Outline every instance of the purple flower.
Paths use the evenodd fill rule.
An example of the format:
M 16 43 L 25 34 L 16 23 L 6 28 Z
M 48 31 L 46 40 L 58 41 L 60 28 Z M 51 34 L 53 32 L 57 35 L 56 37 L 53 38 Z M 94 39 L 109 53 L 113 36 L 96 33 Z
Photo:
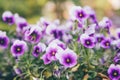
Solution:
M 85 6 L 84 9 L 86 12 L 91 21 L 92 22 L 97 24 L 97 20 L 95 12 L 91 7 L 87 6 Z
M 110 31 L 109 30 L 112 25 L 112 23 L 110 19 L 106 17 L 105 16 L 102 20 L 102 21 L 99 22 L 99 27 L 104 29 L 106 32 L 110 33 Z
M 41 59 L 44 61 L 44 64 L 50 64 L 52 61 L 48 58 L 48 54 L 44 54 Z
M 80 37 L 80 40 L 81 44 L 87 48 L 94 48 L 95 46 L 95 42 L 96 42 L 94 37 L 91 37 L 86 34 L 82 34 Z
M 15 17 L 15 22 L 17 26 L 17 29 L 16 27 L 17 32 L 21 32 L 22 31 L 24 27 L 28 26 L 28 24 L 26 20 L 27 19 L 23 19 L 25 18 L 19 16 L 19 15 L 16 14 Z
M 119 80 L 120 78 L 120 65 L 117 65 L 111 64 L 108 70 L 108 74 L 110 79 L 113 80 Z
M 85 10 L 83 9 L 79 6 L 76 6 L 72 7 L 72 8 L 70 12 L 70 15 L 73 20 L 83 21 L 88 18 L 86 17 L 88 16 Z
M 107 39 L 102 40 L 102 42 L 100 44 L 101 47 L 104 48 L 110 48 L 111 44 L 111 40 L 106 38 Z
M 9 24 L 10 25 L 14 24 L 14 15 L 9 11 L 5 11 L 2 15 L 2 17 L 3 21 Z
M 39 26 L 35 25 L 30 25 L 26 28 L 24 28 L 24 39 L 29 42 L 34 43 L 38 43 L 40 40 L 42 36 L 42 32 L 41 34 L 42 30 Z
M 46 53 L 49 60 L 55 60 L 53 61 L 57 60 L 56 57 L 56 53 L 57 55 L 59 51 L 62 50 L 64 50 L 56 44 L 50 44 L 46 49 Z
M 77 63 L 77 56 L 75 52 L 69 49 L 65 49 L 67 50 L 59 51 L 59 52 L 56 56 L 57 59 L 59 60 L 60 64 L 64 65 L 66 68 L 70 68 L 75 66 Z
M 96 41 L 99 43 L 103 40 L 105 39 L 103 38 L 105 38 L 103 34 L 95 34 Z
M 11 52 L 13 56 L 18 57 L 24 54 L 27 50 L 27 46 L 26 42 L 18 40 L 15 40 L 12 46 L 11 47 Z
M 0 47 L 3 48 L 7 48 L 9 43 L 9 39 L 6 34 L 6 32 L 4 32 L 0 31 Z
M 66 44 L 61 41 L 57 39 L 56 39 L 52 41 L 51 41 L 49 45 L 51 45 L 55 44 L 63 49 L 66 49 L 68 47 L 65 45 Z
M 120 62 L 120 53 L 116 53 L 118 54 L 114 57 L 114 62 L 115 64 L 119 64 Z
M 54 24 L 50 24 L 46 29 L 46 33 L 49 35 L 54 35 L 52 36 L 56 39 L 62 39 L 62 37 L 64 32 L 60 27 L 56 27 L 58 26 Z
M 42 43 L 39 43 L 35 46 L 34 46 L 32 54 L 34 57 L 38 57 L 40 53 L 44 52 L 46 48 L 46 45 Z

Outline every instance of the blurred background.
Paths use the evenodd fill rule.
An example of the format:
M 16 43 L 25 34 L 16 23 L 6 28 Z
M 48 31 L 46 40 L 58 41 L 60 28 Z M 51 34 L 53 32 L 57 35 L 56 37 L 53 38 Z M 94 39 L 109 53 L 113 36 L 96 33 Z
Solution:
M 5 30 L 11 29 L 11 27 L 7 27 L 5 26 L 9 26 L 2 22 L 2 18 L 1 17 L 3 12 L 7 10 L 11 11 L 13 13 L 17 13 L 21 16 L 25 17 L 29 23 L 36 23 L 38 21 L 40 17 L 44 17 L 49 20 L 53 20 L 57 18 L 59 18 L 61 21 L 64 20 L 68 19 L 69 17 L 68 11 L 70 10 L 72 6 L 76 5 L 85 6 L 87 5 L 92 7 L 96 12 L 98 20 L 100 20 L 103 18 L 101 17 L 107 16 L 112 20 L 115 25 L 115 26 L 119 27 L 120 23 L 119 21 L 120 19 L 120 0 L 0 0 L 0 29 Z
M 21 16 L 22 16 L 27 19 L 27 20 L 30 24 L 34 24 L 42 17 L 46 18 L 46 19 L 51 21 L 56 19 L 60 19 L 62 21 L 69 19 L 69 10 L 70 10 L 72 6 L 76 5 L 83 6 L 88 6 L 92 7 L 95 11 L 98 19 L 99 21 L 105 16 L 109 17 L 112 20 L 115 27 L 120 27 L 120 0 L 0 0 L 0 30 L 10 31 L 14 31 L 15 29 L 15 25 L 9 26 L 5 23 L 2 20 L 2 13 L 7 10 L 10 11 L 15 14 L 16 13 L 17 13 Z M 4 79 L 1 79 L 1 76 L 8 76 L 4 78 L 6 79 L 5 80 L 13 80 L 11 79 L 15 76 L 14 75 L 12 68 L 14 68 L 8 64 L 6 64 L 10 66 L 2 65 L 1 64 L 5 62 L 2 58 L 0 58 L 0 80 L 2 80 Z M 6 72 L 5 74 L 1 72 Z M 2 56 L 2 54 L 0 54 L 0 56 Z

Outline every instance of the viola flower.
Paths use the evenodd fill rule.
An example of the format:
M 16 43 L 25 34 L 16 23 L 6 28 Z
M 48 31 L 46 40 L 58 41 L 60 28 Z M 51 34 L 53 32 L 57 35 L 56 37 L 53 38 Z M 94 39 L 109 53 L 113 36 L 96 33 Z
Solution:
M 73 20 L 83 21 L 86 20 L 88 15 L 87 14 L 85 10 L 79 6 L 76 6 L 72 7 L 72 8 L 70 12 L 70 15 Z
M 120 64 L 120 53 L 116 53 L 118 54 L 114 57 L 114 63 L 116 64 Z
M 52 61 L 48 58 L 48 54 L 44 54 L 41 59 L 43 60 L 45 65 L 48 64 L 50 64 Z
M 66 49 L 68 47 L 65 45 L 66 44 L 61 41 L 57 39 L 56 39 L 52 41 L 51 41 L 49 45 L 51 45 L 55 44 L 63 49 Z
M 87 48 L 94 48 L 95 46 L 95 42 L 96 42 L 94 37 L 91 37 L 86 34 L 82 34 L 80 37 L 80 40 L 81 44 Z
M 20 32 L 24 29 L 23 28 L 28 26 L 28 24 L 25 18 L 21 17 L 16 14 L 15 19 L 15 23 L 17 26 L 16 30 L 18 31 L 16 32 Z
M 109 39 L 106 39 L 102 40 L 102 42 L 100 44 L 101 47 L 104 48 L 110 48 L 111 44 L 111 40 Z
M 58 26 L 54 24 L 50 24 L 46 29 L 46 33 L 49 35 L 54 35 L 52 36 L 56 39 L 62 39 L 64 31 L 59 27 L 56 27 Z
M 103 28 L 106 32 L 110 33 L 110 30 L 109 32 L 111 25 L 112 27 L 112 23 L 110 19 L 106 17 L 105 17 L 101 20 L 103 21 L 100 21 L 98 25 L 99 25 L 99 27 Z
M 59 51 L 62 50 L 64 50 L 56 44 L 50 44 L 46 49 L 46 54 L 49 54 L 47 56 L 49 60 L 53 60 L 53 61 L 57 60 L 56 57 L 56 53 L 57 55 Z
M 34 57 L 38 57 L 40 53 L 44 52 L 46 48 L 46 45 L 42 43 L 39 43 L 35 46 L 34 46 L 32 54 Z
M 0 47 L 3 48 L 7 48 L 9 43 L 9 39 L 7 35 L 6 36 L 6 32 L 0 31 Z
M 96 15 L 94 10 L 90 7 L 89 6 L 85 6 L 84 9 L 86 12 L 88 16 L 89 19 L 90 17 L 90 21 L 93 23 L 98 24 L 97 21 Z
M 99 43 L 103 40 L 105 39 L 103 38 L 105 38 L 103 34 L 95 34 L 96 41 Z
M 66 68 L 70 68 L 75 66 L 77 63 L 77 56 L 75 52 L 69 49 L 65 49 L 67 50 L 59 51 L 59 52 L 56 56 L 57 59 L 59 60 L 60 64 L 64 65 Z
M 18 40 L 15 40 L 12 46 L 11 47 L 11 52 L 14 57 L 18 57 L 24 54 L 27 50 L 27 46 L 26 42 Z
M 24 28 L 24 39 L 29 42 L 34 43 L 38 43 L 40 40 L 42 36 L 42 32 L 41 34 L 42 30 L 39 26 L 35 25 L 29 25 L 28 28 Z
M 119 80 L 120 76 L 120 65 L 117 65 L 111 64 L 108 70 L 108 74 L 110 79 L 113 80 Z
M 2 17 L 3 21 L 10 25 L 14 24 L 14 15 L 9 11 L 5 11 L 2 15 Z

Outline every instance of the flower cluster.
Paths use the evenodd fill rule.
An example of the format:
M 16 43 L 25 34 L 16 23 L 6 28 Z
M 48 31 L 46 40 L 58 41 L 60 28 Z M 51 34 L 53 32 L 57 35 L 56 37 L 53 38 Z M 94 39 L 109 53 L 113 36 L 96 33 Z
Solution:
M 102 68 L 100 67 L 106 67 L 108 68 L 108 74 L 104 75 L 108 75 L 111 80 L 119 80 L 120 78 L 120 54 L 119 50 L 120 44 L 120 29 L 116 29 L 116 35 L 113 35 L 111 31 L 110 30 L 112 26 L 112 22 L 109 18 L 105 17 L 100 21 L 98 21 L 94 10 L 91 8 L 87 6 L 83 7 L 83 8 L 79 6 L 74 6 L 70 11 L 70 19 L 65 22 L 65 24 L 60 24 L 60 20 L 56 20 L 52 22 L 49 21 L 44 18 L 40 18 L 40 20 L 35 24 L 29 24 L 26 20 L 26 19 L 20 16 L 9 11 L 5 11 L 2 16 L 3 21 L 8 24 L 11 25 L 15 24 L 16 26 L 16 31 L 17 35 L 12 36 L 12 34 L 9 39 L 5 32 L 1 31 L 0 32 L 0 47 L 4 48 L 2 50 L 9 49 L 8 47 L 10 46 L 10 51 L 14 59 L 17 59 L 17 62 L 14 63 L 17 68 L 17 70 L 15 67 L 15 70 L 16 74 L 20 74 L 25 73 L 31 77 L 36 78 L 43 78 L 43 75 L 48 72 L 53 73 L 52 75 L 57 77 L 57 76 L 59 72 L 59 76 L 58 78 L 62 77 L 63 80 L 63 76 L 70 80 L 71 76 L 75 78 L 75 80 L 78 79 L 83 80 L 84 76 L 89 75 L 88 79 L 89 78 L 93 78 L 91 79 L 97 80 L 96 77 L 100 75 L 95 74 L 97 75 L 94 76 L 89 74 L 93 69 L 92 73 L 101 73 Z M 34 72 L 34 70 L 30 69 L 34 67 L 37 67 L 37 72 Z M 114 60 L 109 62 L 106 60 L 110 60 L 113 59 L 114 54 L 115 55 Z M 41 74 L 37 73 L 40 70 L 38 69 L 42 69 Z M 24 69 L 26 64 L 28 69 Z M 76 74 L 82 74 L 81 76 L 77 76 Z M 110 67 L 109 68 L 105 65 L 110 65 Z M 106 68 L 103 71 L 107 72 Z M 62 66 L 63 69 L 59 70 Z M 113 61 L 116 64 L 112 64 Z M 17 72 L 18 69 L 21 72 Z M 32 74 L 31 71 L 33 71 L 33 72 Z M 45 77 L 48 78 L 48 76 Z M 23 63 L 24 65 L 21 64 Z M 20 70 L 19 68 L 20 65 Z M 98 69 L 100 70 L 95 70 Z

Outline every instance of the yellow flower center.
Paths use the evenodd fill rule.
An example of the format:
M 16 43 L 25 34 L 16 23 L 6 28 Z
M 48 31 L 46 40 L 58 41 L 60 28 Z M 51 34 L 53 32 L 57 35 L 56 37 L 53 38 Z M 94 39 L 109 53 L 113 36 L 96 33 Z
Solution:
M 82 17 L 82 16 L 81 12 L 79 16 Z
M 65 60 L 68 62 L 70 62 L 70 59 Z
M 20 48 L 17 48 L 17 51 L 20 51 Z

